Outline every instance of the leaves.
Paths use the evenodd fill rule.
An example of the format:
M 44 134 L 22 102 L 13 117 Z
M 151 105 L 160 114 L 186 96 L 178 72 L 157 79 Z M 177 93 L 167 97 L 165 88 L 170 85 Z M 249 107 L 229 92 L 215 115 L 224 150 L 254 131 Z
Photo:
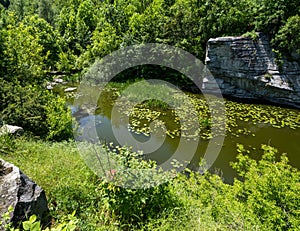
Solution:
M 279 30 L 272 42 L 275 45 L 283 52 L 286 53 L 291 53 L 295 51 L 300 55 L 300 18 L 299 14 L 294 16 L 290 17 L 287 21 Z
M 1 96 L 0 101 L 0 115 L 2 120 L 7 124 L 11 124 L 22 127 L 26 131 L 30 132 L 37 136 L 51 140 L 60 140 L 72 138 L 73 133 L 71 123 L 72 125 L 71 114 L 69 110 L 65 105 L 65 100 L 37 86 L 30 85 L 23 87 L 19 85 L 4 81 L 2 81 L 2 87 L 0 91 Z

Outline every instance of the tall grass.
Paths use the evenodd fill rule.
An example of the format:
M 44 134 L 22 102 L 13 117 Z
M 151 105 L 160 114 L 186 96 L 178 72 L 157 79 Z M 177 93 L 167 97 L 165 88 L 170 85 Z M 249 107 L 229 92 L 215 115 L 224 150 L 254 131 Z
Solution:
M 8 151 L 0 153 L 0 157 L 18 166 L 27 175 L 43 188 L 46 192 L 52 217 L 54 223 L 66 215 L 76 211 L 76 216 L 79 220 L 78 230 L 158 230 L 162 231 L 171 230 L 271 230 L 275 228 L 287 230 L 295 230 L 299 225 L 299 206 L 300 175 L 299 171 L 289 166 L 284 155 L 279 163 L 273 160 L 277 150 L 263 145 L 263 159 L 258 162 L 250 159 L 243 154 L 246 150 L 239 148 L 239 161 L 235 166 L 244 178 L 244 182 L 236 180 L 233 185 L 224 184 L 219 176 L 208 173 L 203 175 L 187 170 L 186 174 L 180 174 L 173 180 L 149 190 L 136 190 L 124 189 L 99 179 L 85 164 L 81 158 L 73 141 L 56 143 L 20 138 L 13 141 L 14 147 Z M 285 212 L 289 212 L 288 218 Z

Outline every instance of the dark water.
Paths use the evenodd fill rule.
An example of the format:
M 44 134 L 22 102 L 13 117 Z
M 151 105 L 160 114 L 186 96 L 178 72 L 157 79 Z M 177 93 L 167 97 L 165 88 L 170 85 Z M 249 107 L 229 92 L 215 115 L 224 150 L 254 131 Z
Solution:
M 237 137 L 229 133 L 227 133 L 221 150 L 213 165 L 211 166 L 210 171 L 219 174 L 227 183 L 231 183 L 236 175 L 235 171 L 230 167 L 230 162 L 236 161 L 236 157 L 237 153 L 236 148 L 237 143 L 242 144 L 247 148 L 251 150 L 250 157 L 257 159 L 261 159 L 261 152 L 259 150 L 262 144 L 268 144 L 278 149 L 280 153 L 287 153 L 291 165 L 299 169 L 300 169 L 300 128 L 292 129 L 287 127 L 281 128 L 276 128 L 266 124 L 254 124 L 251 122 L 242 122 L 239 126 L 242 128 L 246 128 L 253 132 L 256 136 L 246 135 L 241 135 Z M 106 100 L 100 101 L 101 110 L 96 111 L 96 116 L 92 115 L 84 114 L 80 117 L 80 124 L 83 125 L 87 124 L 93 118 L 95 118 L 97 130 L 99 138 L 104 140 L 107 142 L 113 142 L 116 146 L 118 143 L 112 130 L 112 126 L 120 136 L 126 136 L 128 129 L 127 124 L 112 124 L 111 119 L 111 111 L 112 107 Z M 154 146 L 157 144 L 158 149 L 150 154 L 147 154 L 147 158 L 155 160 L 159 163 L 163 162 L 170 158 L 177 148 L 179 141 L 179 137 L 171 138 L 168 135 L 162 145 L 159 137 L 154 138 Z M 197 150 L 189 166 L 193 169 L 197 169 L 198 164 L 200 159 L 204 154 L 206 150 L 208 142 L 207 140 L 200 140 Z M 131 133 L 138 142 L 146 142 L 150 137 L 140 134 Z M 72 106 L 73 113 L 78 113 L 76 108 Z M 136 145 L 135 149 L 139 149 L 139 145 Z M 283 110 L 294 110 L 287 108 Z M 186 146 L 188 152 L 189 146 Z M 264 105 L 261 107 L 269 107 Z M 135 146 L 135 144 L 131 144 L 131 146 Z

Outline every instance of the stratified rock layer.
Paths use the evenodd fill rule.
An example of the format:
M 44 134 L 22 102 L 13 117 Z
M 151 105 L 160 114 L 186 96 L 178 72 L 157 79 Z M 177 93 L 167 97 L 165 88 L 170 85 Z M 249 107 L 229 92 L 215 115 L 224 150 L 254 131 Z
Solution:
M 222 37 L 209 39 L 207 46 L 206 59 L 205 61 L 210 72 L 217 82 L 223 94 L 240 98 L 257 99 L 261 99 L 280 104 L 294 106 L 300 109 L 300 65 L 296 62 L 284 60 L 283 64 L 279 67 L 275 60 L 275 56 L 270 46 L 267 36 L 259 33 L 258 38 L 254 40 L 244 37 Z M 204 80 L 204 87 L 209 92 L 209 82 Z

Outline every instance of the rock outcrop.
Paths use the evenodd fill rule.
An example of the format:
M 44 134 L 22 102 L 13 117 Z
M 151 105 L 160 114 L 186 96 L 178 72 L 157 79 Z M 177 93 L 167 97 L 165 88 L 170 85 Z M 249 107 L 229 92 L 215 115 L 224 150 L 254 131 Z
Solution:
M 270 46 L 268 39 L 264 34 L 258 33 L 258 38 L 254 40 L 246 37 L 227 37 L 213 38 L 208 41 L 207 47 L 206 58 L 205 62 L 210 72 L 217 82 L 223 94 L 240 98 L 266 100 L 271 102 L 300 108 L 300 68 L 299 63 L 285 60 L 280 67 L 276 62 L 275 56 Z M 203 80 L 205 90 L 209 92 L 209 77 Z
M 29 217 L 33 214 L 37 215 L 40 219 L 45 220 L 48 214 L 48 208 L 46 196 L 44 191 L 35 183 L 31 180 L 18 168 L 12 164 L 0 159 L 0 214 L 7 212 L 10 205 L 13 209 L 13 211 L 10 215 L 11 219 L 10 221 L 16 224 L 17 223 Z M 4 228 L 0 226 L 0 231 Z M 0 215 L 0 221 L 2 218 Z

